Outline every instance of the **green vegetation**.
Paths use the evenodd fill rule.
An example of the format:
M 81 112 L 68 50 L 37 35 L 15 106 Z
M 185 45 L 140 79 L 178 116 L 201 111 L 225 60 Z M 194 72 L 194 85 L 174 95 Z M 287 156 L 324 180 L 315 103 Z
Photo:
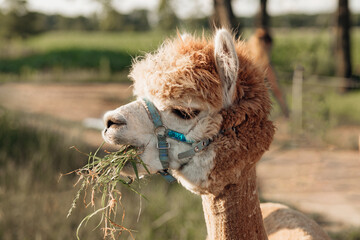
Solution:
M 272 60 L 277 71 L 292 73 L 297 65 L 301 65 L 304 67 L 307 74 L 312 74 L 330 76 L 334 75 L 335 72 L 334 67 L 334 61 L 330 56 L 332 55 L 331 51 L 331 35 L 325 30 L 287 30 L 274 33 L 274 47 L 272 53 Z
M 305 69 L 306 74 L 310 75 L 315 74 L 313 75 L 333 76 L 335 72 L 335 66 L 333 48 L 332 44 L 334 40 L 330 29 L 325 28 L 323 29 L 305 29 L 297 30 L 299 29 L 292 30 L 288 29 L 284 30 L 279 29 L 274 31 L 274 47 L 272 51 L 272 60 L 277 71 L 291 73 L 297 65 L 302 65 Z M 355 28 L 352 32 L 352 51 L 351 51 L 353 70 L 354 75 L 360 75 L 360 28 Z
M 47 120 L 47 126 L 43 126 L 43 120 L 24 115 L 10 113 L 6 111 L 0 111 L 0 204 L 2 208 L 0 216 L 0 239 L 6 240 L 29 239 L 74 239 L 76 235 L 76 229 L 81 220 L 94 211 L 93 207 L 85 208 L 82 202 L 83 197 L 90 198 L 89 194 L 80 196 L 80 201 L 70 217 L 66 218 L 72 200 L 78 189 L 72 186 L 78 179 L 70 176 L 63 176 L 58 183 L 59 173 L 66 173 L 87 163 L 87 157 L 69 148 L 74 144 L 85 151 L 90 151 L 90 148 L 82 144 L 80 139 L 76 138 L 64 137 L 67 133 L 57 128 L 58 124 Z M 157 177 L 143 180 L 141 192 L 148 200 L 143 199 L 126 188 L 121 188 L 122 196 L 122 203 L 125 214 L 123 226 L 132 230 L 132 234 L 138 239 L 172 239 L 176 240 L 195 239 L 205 239 L 206 231 L 202 213 L 201 199 L 187 191 L 177 184 L 169 184 L 161 178 Z M 99 223 L 101 216 L 94 216 L 80 231 L 79 235 L 81 239 L 102 239 L 104 233 L 99 229 L 92 231 Z M 121 223 L 122 208 L 118 205 L 118 218 Z M 124 230 L 124 240 L 130 235 Z M 138 214 L 141 209 L 141 215 L 138 222 Z M 97 200 L 96 205 L 100 206 L 101 202 Z M 95 198 L 101 200 L 101 194 Z
M 101 72 L 104 67 L 108 69 L 110 75 L 122 71 L 127 71 L 131 64 L 132 58 L 156 49 L 165 38 L 169 36 L 168 33 L 162 32 L 132 32 L 112 33 L 90 32 L 51 32 L 42 35 L 24 40 L 3 40 L 0 44 L 0 74 L 4 75 L 8 74 L 25 75 L 29 79 L 29 73 L 53 72 L 73 70 L 90 70 Z M 274 32 L 273 62 L 277 71 L 291 73 L 297 64 L 304 66 L 306 73 L 319 75 L 330 76 L 334 75 L 334 64 L 331 51 L 331 34 L 326 30 L 283 30 Z M 360 30 L 355 30 L 353 38 L 353 65 L 355 75 L 360 75 Z M 175 33 L 169 35 L 175 36 Z
M 360 228 L 351 228 L 347 229 L 337 233 L 330 233 L 331 239 L 336 240 L 360 240 Z
M 360 76 L 360 45 L 359 41 L 360 37 L 360 32 L 359 28 L 356 28 L 356 29 L 352 31 L 352 37 L 351 42 L 352 40 L 352 46 L 351 44 L 352 50 L 351 55 L 352 59 L 353 69 L 354 75 Z M 359 18 L 359 23 L 360 21 L 360 16 Z
M 358 137 L 355 131 L 346 137 L 342 138 L 334 136 L 335 132 L 331 131 L 337 127 L 344 126 L 350 127 L 353 126 L 358 126 L 360 122 L 360 105 L 355 103 L 360 102 L 360 92 L 356 91 L 345 94 L 340 94 L 336 92 L 336 88 L 329 87 L 325 84 L 323 85 L 321 81 L 315 81 L 304 86 L 303 95 L 303 112 L 302 116 L 303 124 L 303 131 L 307 140 L 308 144 L 313 146 L 318 145 L 333 145 L 348 149 L 354 150 L 358 150 Z
M 0 108 L 0 164 L 1 190 L 5 192 L 16 190 L 28 192 L 31 189 L 44 187 L 43 184 L 55 190 L 57 185 L 58 175 L 54 174 L 61 169 L 68 172 L 78 166 L 79 162 L 75 157 L 75 153 L 66 150 L 71 146 L 67 139 L 60 134 L 56 134 L 50 130 L 47 130 L 30 127 L 26 124 L 26 116 L 17 114 L 11 114 Z M 63 161 L 63 159 L 68 159 L 71 161 Z
M 306 147 L 314 146 L 318 147 L 335 146 L 345 149 L 358 150 L 358 135 L 356 131 L 349 132 L 341 138 L 338 135 L 337 128 L 345 128 L 358 127 L 360 123 L 360 105 L 356 103 L 360 102 L 360 90 L 354 90 L 345 94 L 340 92 L 342 83 L 336 78 L 312 76 L 305 73 L 302 89 L 302 128 L 297 130 L 293 124 L 293 120 L 290 116 L 289 122 L 290 130 L 293 134 L 294 140 L 302 140 L 300 145 Z M 286 95 L 288 105 L 291 112 L 292 104 L 292 87 L 291 83 L 292 75 L 283 73 L 279 76 L 282 81 L 282 87 Z M 274 103 L 271 116 L 275 121 L 282 115 L 279 105 Z M 285 147 L 288 147 L 290 143 L 288 138 L 280 144 Z M 272 102 L 275 103 L 274 97 Z
M 355 125 L 360 123 L 360 103 L 360 91 L 355 91 L 345 94 L 341 95 L 337 94 L 331 94 L 327 96 L 327 100 L 331 117 L 336 118 L 334 119 L 338 124 L 347 125 Z
M 95 32 L 71 32 L 68 31 L 64 32 L 51 32 L 24 40 L 16 43 L 20 45 L 37 52 L 41 51 L 44 52 L 59 49 L 80 48 L 99 50 L 105 50 L 122 51 L 131 54 L 138 54 L 143 51 L 147 51 L 155 49 L 161 44 L 164 38 L 168 36 L 169 33 L 153 31 L 151 32 L 123 32 L 117 33 Z
M 145 9 L 135 9 L 131 12 L 127 14 L 118 12 L 114 7 L 111 0 L 97 0 L 101 5 L 101 14 L 95 14 L 88 16 L 67 17 L 56 14 L 53 15 L 29 10 L 26 0 L 3 0 L 4 4 L 0 8 L 0 37 L 12 38 L 17 37 L 27 37 L 38 34 L 51 31 L 71 30 L 76 31 L 105 31 L 109 32 L 118 31 L 145 31 L 157 29 L 168 30 L 173 30 L 180 26 L 184 26 L 188 29 L 199 29 L 203 28 L 207 30 L 211 29 L 211 21 L 209 21 L 209 16 L 199 16 L 182 19 L 178 18 L 174 10 L 174 6 L 167 1 L 161 1 L 156 12 L 159 18 L 157 24 L 152 21 L 150 14 L 155 14 Z M 334 13 L 309 15 L 303 14 L 287 14 L 271 17 L 271 26 L 275 28 L 328 28 L 334 26 Z M 255 26 L 255 17 L 237 17 L 236 21 L 241 28 L 251 28 Z M 352 14 L 352 26 L 360 26 L 360 14 Z
M 76 77 L 74 73 L 84 71 L 92 71 L 89 80 L 111 81 L 115 79 L 119 80 L 116 75 L 123 71 L 127 72 L 131 64 L 133 58 L 146 52 L 156 49 L 165 37 L 164 33 L 159 32 L 145 33 L 109 33 L 61 32 L 53 32 L 24 40 L 19 39 L 9 41 L 3 40 L 0 44 L 0 81 L 10 81 L 17 80 L 30 81 L 40 79 L 39 75 L 47 73 L 53 76 L 46 78 L 52 81 L 81 81 L 81 77 Z M 126 78 L 122 77 L 119 81 L 126 81 Z M 71 80 L 66 76 L 71 74 Z
M 66 215 L 63 208 L 71 205 L 67 198 L 71 198 L 71 181 L 64 182 L 59 185 L 58 180 L 61 171 L 69 171 L 81 163 L 76 153 L 68 150 L 73 139 L 64 137 L 60 129 L 53 125 L 51 129 L 43 127 L 35 119 L 23 114 L 13 114 L 1 109 L 0 114 L 0 201 L 2 208 L 0 218 L 0 239 L 8 240 L 13 239 L 72 239 L 75 228 L 75 221 L 71 221 L 64 225 Z M 76 214 L 83 214 L 83 209 Z M 76 141 L 81 145 L 81 141 Z
M 75 197 L 72 205 L 67 216 L 70 216 L 72 212 L 76 207 L 79 201 L 80 196 L 83 192 L 85 195 L 88 189 L 91 196 L 90 203 L 95 209 L 93 213 L 85 217 L 79 224 L 77 232 L 77 238 L 80 239 L 78 234 L 81 227 L 92 218 L 98 214 L 102 216 L 102 219 L 99 225 L 103 223 L 104 231 L 104 237 L 109 236 L 113 239 L 116 239 L 117 232 L 128 231 L 131 235 L 131 231 L 122 226 L 123 222 L 117 223 L 116 220 L 116 207 L 121 204 L 122 193 L 118 189 L 121 184 L 128 187 L 140 196 L 144 196 L 134 188 L 132 183 L 134 179 L 126 181 L 121 174 L 121 172 L 126 164 L 131 164 L 136 176 L 136 181 L 140 180 L 138 172 L 137 164 L 141 164 L 147 171 L 150 174 L 146 166 L 140 159 L 141 149 L 130 145 L 120 147 L 119 151 L 111 152 L 106 152 L 105 157 L 99 157 L 97 154 L 103 146 L 105 142 L 103 142 L 97 150 L 93 153 L 88 154 L 82 153 L 88 157 L 88 163 L 84 166 L 71 172 L 69 172 L 78 175 L 79 179 L 76 185 L 80 184 L 80 188 Z M 101 196 L 101 206 L 96 208 L 95 205 L 95 193 L 99 193 Z
M 39 12 L 30 11 L 28 8 L 28 0 L 4 0 L 0 8 L 0 37 L 11 38 L 19 37 L 23 38 L 53 30 L 66 30 L 89 31 L 99 30 L 106 31 L 145 31 L 150 29 L 148 18 L 148 10 L 144 9 L 135 9 L 129 14 L 123 14 L 117 11 L 114 7 L 111 0 L 101 0 L 97 1 L 102 5 L 102 13 L 86 17 L 85 16 L 69 17 L 58 15 L 60 14 L 49 15 Z
M 20 73 L 28 69 L 34 70 L 39 69 L 44 70 L 52 70 L 59 68 L 66 70 L 71 69 L 100 69 L 102 61 L 108 61 L 109 69 L 114 72 L 123 70 L 129 67 L 131 63 L 131 56 L 124 52 L 120 52 L 105 50 L 81 49 L 65 49 L 63 50 L 56 50 L 15 59 L 9 59 L 1 60 L 0 72 L 7 73 Z

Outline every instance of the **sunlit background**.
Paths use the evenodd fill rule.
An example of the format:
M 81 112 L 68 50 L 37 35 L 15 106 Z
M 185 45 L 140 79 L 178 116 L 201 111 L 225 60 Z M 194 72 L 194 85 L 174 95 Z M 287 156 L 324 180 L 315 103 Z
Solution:
M 272 117 L 278 129 L 270 151 L 266 153 L 258 165 L 258 179 L 261 201 L 281 202 L 300 210 L 315 220 L 336 240 L 360 240 L 360 0 L 352 0 L 155 0 L 0 0 L 0 239 L 8 240 L 23 239 L 75 239 L 77 226 L 85 216 L 94 211 L 92 207 L 85 208 L 82 199 L 89 196 L 81 196 L 78 206 L 70 217 L 66 216 L 79 186 L 73 187 L 78 177 L 71 175 L 63 176 L 59 182 L 60 174 L 69 172 L 87 163 L 87 157 L 69 148 L 75 146 L 85 152 L 94 152 L 102 142 L 101 131 L 103 114 L 132 100 L 131 83 L 127 76 L 133 58 L 155 50 L 167 38 L 176 37 L 176 31 L 212 36 L 213 26 L 228 25 L 241 40 L 247 41 L 259 27 L 265 29 L 273 38 L 270 56 L 270 63 L 276 75 L 276 84 L 271 92 L 273 103 Z M 124 188 L 122 202 L 125 213 L 123 226 L 131 230 L 135 239 L 165 239 L 178 240 L 207 238 L 200 197 L 190 193 L 177 184 L 169 184 L 156 175 L 143 180 L 140 189 L 147 200 Z M 101 218 L 100 214 L 91 220 L 79 232 L 81 239 L 99 239 L 103 238 L 102 225 L 94 230 Z M 231 2 L 225 16 L 219 17 L 218 7 Z M 133 239 L 125 230 L 120 239 Z M 113 146 L 105 145 L 102 150 L 114 150 Z M 122 208 L 118 210 L 121 223 Z

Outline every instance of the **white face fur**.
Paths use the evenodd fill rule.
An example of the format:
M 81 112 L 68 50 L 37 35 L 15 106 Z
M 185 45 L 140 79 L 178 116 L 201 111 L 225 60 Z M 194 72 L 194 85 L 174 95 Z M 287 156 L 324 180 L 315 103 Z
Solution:
M 138 100 L 106 113 L 104 117 L 106 128 L 103 132 L 103 137 L 109 144 L 128 144 L 144 148 L 140 157 L 147 166 L 150 173 L 155 173 L 163 169 L 159 157 L 159 153 L 157 147 L 157 138 L 154 125 L 144 106 L 141 96 L 138 96 Z M 161 102 L 148 96 L 159 111 L 164 125 L 168 128 L 184 134 L 190 140 L 198 141 L 204 139 L 214 137 L 220 130 L 222 118 L 217 110 L 203 109 L 201 103 L 189 102 L 186 107 L 176 103 L 165 103 L 171 105 L 165 105 Z M 169 155 L 169 168 L 174 176 L 189 190 L 200 194 L 205 192 L 208 184 L 208 177 L 214 165 L 214 159 L 216 155 L 213 145 L 211 144 L 204 150 L 191 158 L 182 159 L 178 159 L 178 154 L 190 149 L 189 145 L 167 138 L 168 143 L 170 144 Z M 227 107 L 231 105 L 233 98 L 237 76 L 238 64 L 238 60 L 233 40 L 231 34 L 225 30 L 219 30 L 215 37 L 215 52 L 216 66 L 223 83 L 223 106 Z M 193 110 L 196 114 L 192 118 L 184 119 L 174 108 L 182 107 Z M 123 170 L 123 175 L 135 176 L 131 166 L 126 166 Z M 142 166 L 138 166 L 139 175 L 144 175 L 148 173 Z
M 103 132 L 103 136 L 106 141 L 111 144 L 128 144 L 144 148 L 141 157 L 142 161 L 146 164 L 150 173 L 155 173 L 163 169 L 159 157 L 159 152 L 157 148 L 157 138 L 154 125 L 149 115 L 144 106 L 144 102 L 140 99 L 112 111 L 107 112 L 103 118 L 107 127 Z M 169 154 L 169 166 L 174 176 L 185 186 L 190 190 L 196 192 L 200 192 L 205 187 L 208 174 L 212 168 L 212 164 L 215 154 L 211 145 L 204 151 L 191 158 L 182 159 L 178 159 L 178 154 L 185 151 L 189 150 L 191 146 L 169 138 L 167 140 L 170 145 Z M 168 128 L 185 134 L 187 139 L 197 141 L 214 136 L 219 131 L 221 120 L 221 115 L 212 113 L 208 110 L 202 110 L 195 116 L 189 119 L 184 119 L 175 112 L 172 107 L 157 106 L 164 125 Z M 131 166 L 126 165 L 121 174 L 131 176 L 135 176 Z M 140 175 L 148 174 L 142 165 L 138 166 Z M 201 109 L 196 104 L 192 104 L 191 109 Z

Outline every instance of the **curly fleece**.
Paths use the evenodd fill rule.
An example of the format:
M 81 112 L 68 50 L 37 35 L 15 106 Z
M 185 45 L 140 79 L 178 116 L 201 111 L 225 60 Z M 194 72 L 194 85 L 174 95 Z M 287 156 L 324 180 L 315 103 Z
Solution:
M 250 169 L 260 158 L 263 153 L 268 149 L 274 134 L 274 127 L 271 121 L 267 120 L 271 107 L 268 90 L 264 82 L 265 73 L 259 69 L 248 52 L 246 43 L 236 42 L 236 50 L 239 60 L 239 67 L 233 104 L 228 108 L 222 109 L 223 105 L 222 84 L 216 68 L 214 54 L 214 45 L 212 41 L 205 38 L 198 39 L 189 35 L 184 41 L 180 38 L 166 41 L 156 52 L 147 54 L 143 58 L 135 59 L 130 76 L 134 82 L 134 94 L 138 96 L 145 96 L 153 100 L 161 102 L 165 105 L 178 104 L 185 104 L 192 101 L 202 102 L 205 108 L 220 112 L 223 118 L 222 129 L 229 129 L 236 126 L 237 132 L 229 131 L 222 136 L 216 139 L 214 143 L 218 149 L 214 167 L 208 179 L 214 182 L 206 191 L 217 193 L 228 183 L 238 182 L 237 176 L 247 174 L 243 171 Z

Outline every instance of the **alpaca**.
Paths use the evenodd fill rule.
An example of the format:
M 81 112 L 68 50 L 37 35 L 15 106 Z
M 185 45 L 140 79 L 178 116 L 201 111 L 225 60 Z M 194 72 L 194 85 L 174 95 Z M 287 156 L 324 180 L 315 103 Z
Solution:
M 276 75 L 271 63 L 271 57 L 272 39 L 270 34 L 268 30 L 262 28 L 258 28 L 255 32 L 249 39 L 247 43 L 249 48 L 250 53 L 253 57 L 256 63 L 262 68 L 266 71 L 266 78 L 270 85 L 274 96 L 278 103 L 285 117 L 288 118 L 289 116 L 289 111 L 286 102 L 285 97 L 279 86 Z
M 274 134 L 274 125 L 268 118 L 271 106 L 266 86 L 264 82 L 265 75 L 250 55 L 246 43 L 235 41 L 229 30 L 221 29 L 216 32 L 213 40 L 198 39 L 190 35 L 184 35 L 172 40 L 168 40 L 154 53 L 147 54 L 142 58 L 135 60 L 129 77 L 134 81 L 134 94 L 137 100 L 105 114 L 104 119 L 106 126 L 102 136 L 110 144 L 128 144 L 144 148 L 141 157 L 151 174 L 159 173 L 167 178 L 171 178 L 170 173 L 187 189 L 196 194 L 201 195 L 209 240 L 221 240 L 238 239 L 249 240 L 280 239 L 314 239 L 318 240 L 329 239 L 316 223 L 303 215 L 282 205 L 267 203 L 260 206 L 256 184 L 256 164 L 264 153 L 268 149 Z M 135 176 L 131 166 L 125 165 L 122 175 Z M 148 172 L 140 164 L 137 171 L 144 176 Z

